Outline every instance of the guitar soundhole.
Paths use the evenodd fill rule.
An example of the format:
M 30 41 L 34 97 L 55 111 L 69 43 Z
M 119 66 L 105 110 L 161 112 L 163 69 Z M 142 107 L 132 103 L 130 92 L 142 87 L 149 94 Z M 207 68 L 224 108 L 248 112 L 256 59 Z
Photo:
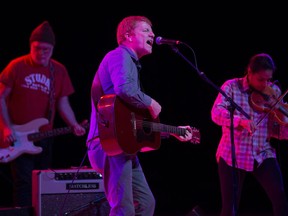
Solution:
M 146 130 L 137 130 L 137 134 L 136 139 L 138 144 L 142 143 L 143 142 L 154 142 L 155 138 L 154 133 L 153 135 L 151 130 L 150 130 L 146 132 L 144 131 Z
M 144 133 L 148 135 L 151 135 L 152 131 L 152 127 L 151 124 L 152 126 L 151 122 L 145 121 L 145 119 L 142 123 L 142 128 Z

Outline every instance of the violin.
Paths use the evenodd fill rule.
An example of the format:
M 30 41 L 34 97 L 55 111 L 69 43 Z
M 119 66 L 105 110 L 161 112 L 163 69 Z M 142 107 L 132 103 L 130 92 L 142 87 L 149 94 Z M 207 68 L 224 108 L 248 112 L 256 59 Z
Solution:
M 288 125 L 288 104 L 285 104 L 283 101 L 284 96 L 288 93 L 288 89 L 282 96 L 278 97 L 275 91 L 272 87 L 268 86 L 262 91 L 254 90 L 253 91 L 250 96 L 249 100 L 250 104 L 255 110 L 266 113 L 258 122 L 256 125 L 257 125 L 265 118 L 269 115 L 272 115 L 279 124 L 284 125 Z

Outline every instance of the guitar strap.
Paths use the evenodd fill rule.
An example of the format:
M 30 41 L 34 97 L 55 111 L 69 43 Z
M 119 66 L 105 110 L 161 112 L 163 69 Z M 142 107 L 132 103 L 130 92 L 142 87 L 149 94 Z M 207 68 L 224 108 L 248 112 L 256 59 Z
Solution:
M 55 70 L 53 65 L 51 61 L 50 62 L 49 68 L 50 72 L 50 85 L 49 102 L 48 119 L 51 124 L 51 122 L 53 117 L 53 113 L 55 100 L 54 93 L 55 93 L 54 76 Z

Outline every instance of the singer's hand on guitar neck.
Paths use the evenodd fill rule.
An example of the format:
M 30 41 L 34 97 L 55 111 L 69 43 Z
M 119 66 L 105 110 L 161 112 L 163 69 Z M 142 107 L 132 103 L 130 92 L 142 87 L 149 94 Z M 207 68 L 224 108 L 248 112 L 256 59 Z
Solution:
M 184 128 L 186 129 L 185 134 L 184 136 L 171 133 L 171 135 L 178 139 L 179 141 L 186 142 L 191 140 L 192 138 L 192 128 L 189 126 L 177 126 L 180 128 Z

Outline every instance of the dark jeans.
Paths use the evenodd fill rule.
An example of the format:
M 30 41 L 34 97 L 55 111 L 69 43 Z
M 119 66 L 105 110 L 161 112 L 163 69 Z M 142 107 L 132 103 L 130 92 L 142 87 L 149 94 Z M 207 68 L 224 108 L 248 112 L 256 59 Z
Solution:
M 235 169 L 236 176 L 238 189 L 236 195 L 237 201 L 237 205 L 234 209 L 238 209 L 243 184 L 246 174 L 251 173 L 258 181 L 261 184 L 269 198 L 272 203 L 273 208 L 273 212 L 275 216 L 288 216 L 288 204 L 283 182 L 281 171 L 278 163 L 276 159 L 272 158 L 267 158 L 259 167 L 255 168 L 253 172 L 249 172 L 239 169 Z M 230 216 L 234 215 L 233 206 L 234 206 L 233 187 L 233 168 L 227 165 L 223 159 L 220 159 L 218 166 L 218 170 L 220 181 L 222 200 L 222 205 L 221 216 Z
M 42 147 L 42 152 L 38 154 L 34 155 L 30 154 L 24 154 L 20 156 L 11 162 L 11 170 L 13 185 L 13 202 L 14 206 L 32 206 L 32 171 L 35 169 L 47 169 L 51 167 L 52 154 L 51 156 L 53 139 L 49 138 L 50 139 L 45 139 L 35 143 L 35 147 L 36 146 Z

